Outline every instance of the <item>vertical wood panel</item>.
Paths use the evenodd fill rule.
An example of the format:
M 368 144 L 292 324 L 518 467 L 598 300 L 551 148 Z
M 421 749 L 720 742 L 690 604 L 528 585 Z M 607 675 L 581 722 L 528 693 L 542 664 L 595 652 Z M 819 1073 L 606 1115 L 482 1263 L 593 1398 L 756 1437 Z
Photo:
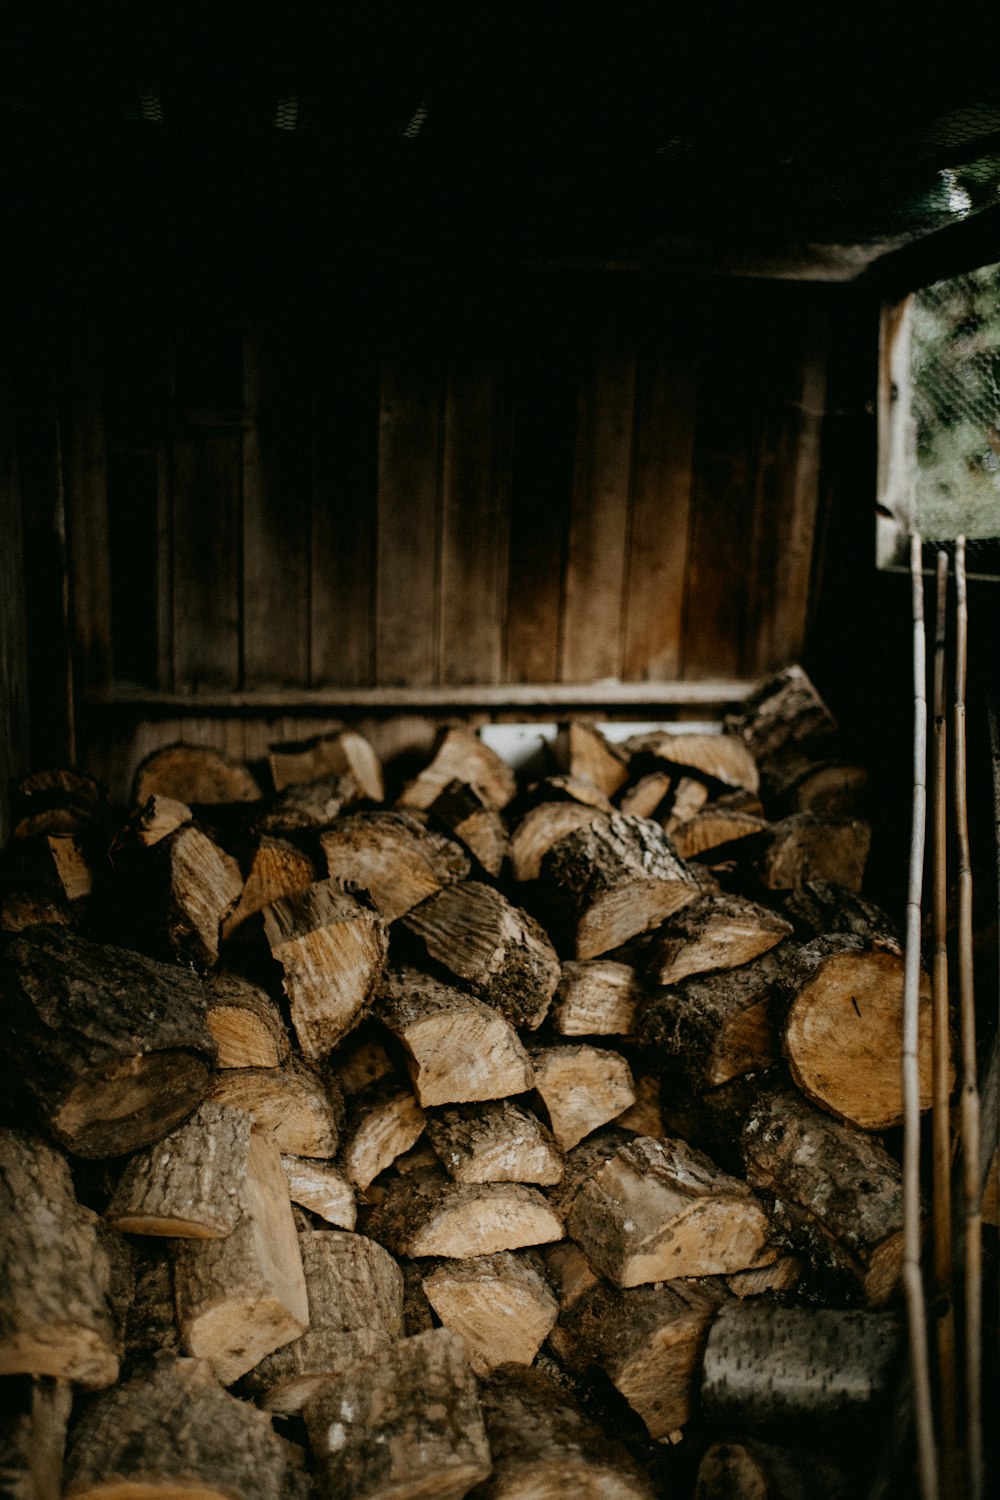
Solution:
M 246 687 L 307 686 L 309 681 L 310 600 L 309 533 L 313 477 L 312 456 L 313 412 L 305 350 L 292 337 L 291 321 L 280 331 L 266 318 L 252 326 L 245 350 L 245 402 L 249 423 L 243 446 L 243 668 Z
M 637 395 L 636 436 L 628 564 L 623 677 L 627 680 L 668 680 L 679 675 L 682 657 L 682 629 L 692 488 L 695 421 L 695 362 L 692 329 L 679 321 L 661 331 L 653 348 L 646 348 L 640 367 Z
M 104 695 L 110 690 L 114 674 L 113 668 L 103 378 L 95 334 L 89 329 L 81 333 L 71 347 L 63 382 L 60 423 L 64 489 L 71 563 L 72 613 L 76 671 L 83 690 Z
M 491 369 L 484 357 L 458 355 L 452 360 L 448 378 L 443 463 L 440 680 L 444 683 L 495 683 L 501 678 L 507 569 L 507 525 L 510 491 L 509 401 L 502 366 L 494 349 Z
M 620 675 L 622 664 L 622 606 L 630 497 L 636 351 L 622 331 L 616 330 L 597 352 L 589 368 L 585 368 L 578 402 L 578 422 L 571 515 L 567 550 L 565 594 L 559 676 L 564 681 L 585 681 Z
M 208 686 L 235 688 L 240 685 L 240 509 L 242 470 L 242 432 L 205 430 L 176 436 L 172 448 L 174 665 L 178 689 Z
M 6 842 L 8 835 L 8 789 L 10 780 L 26 773 L 29 751 L 28 658 L 20 482 L 15 456 L 17 449 L 12 395 L 5 383 L 0 389 L 0 846 Z
M 438 660 L 439 471 L 441 438 L 441 376 L 439 360 L 426 344 L 421 348 L 393 349 L 387 353 L 381 373 L 376 606 L 376 682 L 382 684 L 427 685 L 437 680 Z

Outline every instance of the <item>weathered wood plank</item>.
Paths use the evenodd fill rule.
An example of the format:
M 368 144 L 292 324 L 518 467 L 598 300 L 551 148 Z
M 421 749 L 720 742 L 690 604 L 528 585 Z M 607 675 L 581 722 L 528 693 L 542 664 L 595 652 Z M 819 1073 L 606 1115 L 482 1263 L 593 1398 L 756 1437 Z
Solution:
M 76 673 L 84 689 L 100 693 L 109 690 L 114 677 L 111 630 L 111 592 L 109 560 L 105 430 L 102 385 L 101 355 L 96 331 L 89 327 L 75 338 L 68 352 L 60 403 L 60 417 L 64 491 L 70 553 Z
M 202 684 L 232 688 L 240 683 L 240 592 L 239 557 L 243 435 L 237 431 L 179 432 L 172 446 L 173 536 L 173 622 L 175 682 L 179 688 L 194 689 Z

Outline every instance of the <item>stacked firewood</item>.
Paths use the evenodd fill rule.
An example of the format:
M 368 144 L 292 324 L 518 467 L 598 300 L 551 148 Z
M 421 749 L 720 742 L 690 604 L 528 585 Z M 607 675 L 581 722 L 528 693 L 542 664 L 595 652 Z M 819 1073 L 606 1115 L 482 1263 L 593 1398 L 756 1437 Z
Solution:
M 902 959 L 895 925 L 860 893 L 871 828 L 859 815 L 865 774 L 838 755 L 836 726 L 805 675 L 793 667 L 768 683 L 720 733 L 646 733 L 616 745 L 583 721 L 560 729 L 551 775 L 528 788 L 468 727 L 447 729 L 427 766 L 387 801 L 383 769 L 366 741 L 350 731 L 273 752 L 265 778 L 205 747 L 171 746 L 138 768 L 131 812 L 116 817 L 88 777 L 64 770 L 27 777 L 6 862 L 2 972 L 7 1126 L 0 1133 L 3 1274 L 0 1369 L 15 1404 L 1 1460 L 24 1494 L 397 1497 L 632 1496 L 838 1493 L 854 1476 L 828 1449 L 838 1432 L 885 1414 L 900 1341 L 894 1298 L 902 1255 L 902 1184 L 891 1131 L 900 1121 Z

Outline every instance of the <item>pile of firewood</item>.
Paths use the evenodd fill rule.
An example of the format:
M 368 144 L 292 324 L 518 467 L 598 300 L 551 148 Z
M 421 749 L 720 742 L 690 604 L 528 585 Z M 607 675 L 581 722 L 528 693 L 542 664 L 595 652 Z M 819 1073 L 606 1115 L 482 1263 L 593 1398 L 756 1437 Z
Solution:
M 865 773 L 839 756 L 836 726 L 804 674 L 793 667 L 763 687 L 721 734 L 648 732 L 616 746 L 581 721 L 559 731 L 551 775 L 529 788 L 467 727 L 447 729 L 427 766 L 387 803 L 383 769 L 367 742 L 351 731 L 271 754 L 269 780 L 205 747 L 171 746 L 138 768 L 131 812 L 116 817 L 93 782 L 75 771 L 38 772 L 20 784 L 15 834 L 5 855 L 2 973 L 6 1119 L 0 1138 L 0 1370 L 13 1403 L 0 1462 L 19 1496 L 111 1496 L 562 1497 L 837 1495 L 856 1482 L 857 1433 L 889 1410 L 900 1351 L 895 1295 L 902 1257 L 902 1174 L 883 1136 L 901 1122 L 902 951 L 893 923 L 860 894 L 871 828 L 860 816 Z

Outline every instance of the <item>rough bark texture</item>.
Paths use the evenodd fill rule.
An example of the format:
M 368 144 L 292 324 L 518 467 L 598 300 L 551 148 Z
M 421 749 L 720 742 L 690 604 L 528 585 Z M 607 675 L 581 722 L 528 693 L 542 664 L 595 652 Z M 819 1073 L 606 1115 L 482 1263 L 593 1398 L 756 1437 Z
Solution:
M 887 1395 L 901 1364 L 903 1324 L 895 1313 L 739 1302 L 722 1309 L 709 1334 L 705 1352 L 701 1394 L 704 1407 L 721 1424 L 737 1421 L 748 1426 L 775 1423 L 827 1422 L 835 1416 L 860 1415 Z
M 288 1154 L 319 1158 L 333 1157 L 338 1149 L 343 1106 L 332 1078 L 322 1078 L 315 1069 L 294 1055 L 282 1068 L 242 1068 L 225 1070 L 217 1074 L 212 1084 L 211 1099 L 249 1112 L 260 1130 L 272 1136 L 281 1151 Z
M 289 1037 L 278 1005 L 261 987 L 235 973 L 217 971 L 206 980 L 207 1025 L 218 1047 L 217 1065 L 221 1069 L 247 1067 L 276 1067 L 285 1062 L 289 1052 Z
M 310 1057 L 323 1057 L 363 1014 L 380 979 L 388 948 L 384 924 L 374 912 L 340 890 L 333 880 L 327 880 L 270 905 L 264 912 L 264 932 L 272 956 L 281 966 L 293 1025 L 302 1050 Z
M 268 760 L 275 791 L 281 792 L 290 786 L 311 782 L 329 775 L 352 775 L 367 800 L 381 802 L 384 797 L 384 782 L 381 764 L 369 742 L 357 732 L 345 730 L 333 736 L 321 737 L 303 745 L 285 744 L 273 745 L 269 751 Z
M 492 1006 L 410 968 L 393 971 L 385 980 L 376 1007 L 376 1015 L 404 1047 L 417 1096 L 424 1107 L 502 1098 L 531 1088 L 534 1074 L 528 1054 L 510 1022 Z
M 506 855 L 508 842 L 505 824 L 499 812 L 494 808 L 477 788 L 455 780 L 446 786 L 428 809 L 430 819 L 446 828 L 468 851 L 486 873 L 495 878 L 500 874 Z
M 446 1329 L 436 1329 L 399 1342 L 383 1352 L 361 1358 L 327 1386 L 306 1406 L 306 1423 L 326 1493 L 364 1500 L 458 1500 L 491 1472 L 491 1458 L 475 1385 L 461 1338 Z
M 307 783 L 293 785 L 286 789 L 260 818 L 257 825 L 260 832 L 281 836 L 296 834 L 315 833 L 330 826 L 343 810 L 357 802 L 361 794 L 357 781 L 350 774 L 331 774 Z
M 519 1182 L 547 1185 L 559 1182 L 563 1171 L 562 1155 L 552 1134 L 532 1112 L 504 1098 L 500 1102 L 447 1108 L 432 1114 L 427 1118 L 427 1133 L 437 1154 L 451 1177 L 458 1182 Z
M 480 1377 L 507 1363 L 530 1365 L 558 1317 L 559 1306 L 533 1254 L 504 1252 L 469 1259 L 445 1261 L 422 1278 L 426 1296 L 442 1324 L 463 1337 L 471 1367 Z
M 413 1257 L 434 1256 L 463 1259 L 562 1239 L 564 1225 L 538 1189 L 517 1183 L 437 1184 L 405 1179 L 393 1185 L 368 1222 L 368 1232 L 393 1252 Z
M 652 1438 L 678 1440 L 696 1405 L 702 1355 L 710 1326 L 727 1293 L 717 1281 L 688 1280 L 622 1291 L 602 1284 L 583 1294 L 562 1314 L 550 1340 L 558 1356 L 576 1371 L 595 1365 L 600 1366 L 644 1422 Z
M 761 904 L 723 894 L 707 894 L 671 916 L 656 933 L 650 952 L 649 977 L 660 986 L 673 985 L 692 975 L 735 968 L 747 964 L 792 935 L 792 924 Z
M 30 1395 L 24 1392 L 20 1411 L 9 1400 L 0 1416 L 0 1491 L 7 1500 L 62 1500 L 63 1492 L 65 1442 L 73 1398 L 72 1386 L 66 1381 L 38 1377 L 30 1383 Z
M 631 1072 L 625 1058 L 613 1051 L 584 1044 L 565 1044 L 554 1047 L 533 1049 L 534 1086 L 545 1105 L 556 1142 L 567 1152 L 586 1136 L 612 1120 L 635 1103 L 636 1097 Z
M 633 1034 L 642 989 L 635 969 L 630 965 L 607 958 L 564 962 L 550 1017 L 555 1029 L 564 1035 L 582 1036 L 615 1035 L 629 1036 Z
M 653 1491 L 624 1447 L 608 1438 L 553 1381 L 539 1370 L 510 1367 L 497 1370 L 481 1387 L 480 1394 L 495 1472 L 476 1494 L 476 1500 L 567 1500 L 652 1500 Z
M 784 899 L 783 909 L 804 939 L 838 933 L 866 939 L 871 947 L 898 954 L 903 952 L 902 936 L 897 926 L 883 910 L 853 890 L 827 881 L 811 881 L 798 888 Z
M 769 766 L 791 753 L 827 740 L 837 731 L 837 723 L 801 666 L 795 664 L 774 675 L 746 700 L 739 711 L 726 719 L 726 730 L 743 740 L 760 765 Z
M 405 926 L 422 940 L 431 958 L 441 963 L 513 1025 L 535 1028 L 543 1021 L 559 979 L 559 964 L 556 953 L 539 923 L 527 913 L 508 902 L 496 888 L 472 881 L 447 887 L 411 911 L 403 920 Z
M 414 1145 L 424 1130 L 425 1118 L 423 1110 L 408 1083 L 389 1080 L 381 1081 L 352 1097 L 348 1111 L 344 1147 L 344 1166 L 350 1180 L 362 1190 L 366 1189 L 377 1176 Z
M 294 1488 L 284 1447 L 274 1433 L 270 1421 L 252 1407 L 220 1389 L 203 1359 L 161 1361 L 88 1406 L 75 1431 L 67 1465 L 66 1500 L 121 1500 L 158 1495 L 196 1500 L 288 1500 L 305 1492 Z
M 99 1239 L 94 1215 L 76 1201 L 68 1166 L 62 1156 L 42 1140 L 22 1130 L 0 1130 L 0 1279 L 5 1293 L 0 1301 L 0 1375 L 25 1374 L 71 1381 L 92 1389 L 111 1385 L 118 1377 L 120 1349 L 111 1306 L 112 1265 Z
M 407 784 L 398 800 L 398 806 L 421 810 L 428 809 L 444 789 L 455 780 L 476 787 L 490 806 L 502 810 L 516 793 L 516 778 L 510 767 L 486 745 L 474 731 L 460 725 L 443 731 L 438 741 L 434 756 L 418 777 Z
M 596 726 L 580 722 L 571 722 L 560 726 L 552 747 L 557 764 L 569 776 L 587 779 L 610 798 L 628 780 L 628 752 L 612 746 Z
M 5 1027 L 10 1058 L 57 1139 L 80 1156 L 103 1157 L 126 1154 L 164 1136 L 190 1114 L 205 1096 L 216 1048 L 206 1024 L 203 985 L 188 971 L 154 962 L 128 950 L 92 943 L 64 928 L 46 927 L 26 930 L 8 944 L 3 962 L 3 987 L 6 998 Z
M 874 1307 L 888 1301 L 897 1283 L 903 1256 L 902 1179 L 900 1167 L 874 1138 L 813 1108 L 794 1090 L 776 1088 L 762 1092 L 750 1109 L 740 1140 L 749 1182 L 768 1203 L 775 1240 L 801 1256 L 844 1291 Z
M 254 853 L 238 904 L 222 923 L 222 936 L 225 941 L 251 917 L 273 902 L 308 887 L 316 878 L 315 866 L 307 854 L 288 841 L 265 835 L 261 839 Z
M 125 1366 L 128 1371 L 138 1368 L 162 1352 L 178 1358 L 182 1353 L 181 1335 L 177 1321 L 172 1256 L 172 1248 L 162 1240 L 147 1239 L 133 1246 L 134 1289 L 126 1320 L 125 1335 Z
M 357 1218 L 357 1203 L 354 1187 L 344 1172 L 329 1162 L 282 1153 L 281 1159 L 289 1189 L 291 1201 L 315 1214 L 337 1228 L 353 1231 Z
M 229 1385 L 276 1348 L 303 1334 L 309 1323 L 307 1295 L 291 1206 L 278 1148 L 273 1141 L 254 1132 L 247 1169 L 240 1191 L 241 1216 L 234 1231 L 225 1239 L 179 1242 L 174 1272 L 178 1317 L 186 1352 L 206 1358 L 221 1383 Z
M 846 1479 L 829 1458 L 812 1452 L 782 1448 L 748 1439 L 712 1443 L 704 1455 L 698 1469 L 694 1500 L 815 1500 L 847 1500 L 851 1490 Z
M 192 806 L 258 801 L 262 795 L 261 789 L 245 765 L 210 747 L 184 744 L 176 744 L 155 752 L 144 760 L 137 770 L 132 795 L 132 804 L 145 803 L 153 794 L 170 797 Z
M 719 1275 L 753 1268 L 776 1258 L 768 1243 L 768 1223 L 763 1209 L 745 1183 L 720 1171 L 706 1156 L 678 1140 L 656 1140 L 640 1137 L 621 1149 L 579 1190 L 567 1219 L 567 1232 L 576 1240 L 595 1269 L 622 1288 L 685 1277 Z
M 247 1169 L 252 1121 L 247 1112 L 214 1102 L 205 1102 L 186 1125 L 130 1160 L 118 1183 L 105 1214 L 109 1222 L 124 1233 L 200 1239 L 221 1238 L 233 1232 L 240 1214 L 240 1190 Z
M 655 760 L 680 770 L 693 771 L 725 786 L 756 791 L 759 786 L 759 775 L 755 759 L 741 739 L 729 734 L 676 734 L 671 732 L 654 731 L 630 737 L 625 744 L 634 760 L 647 759 Z
M 672 912 L 695 898 L 700 889 L 694 876 L 681 862 L 658 824 L 618 813 L 596 817 L 589 825 L 560 839 L 549 851 L 542 863 L 542 879 L 573 922 L 577 959 L 597 957 L 663 921 Z
M 430 830 L 419 816 L 409 812 L 380 811 L 351 814 L 340 819 L 320 837 L 329 875 L 351 889 L 365 890 L 384 919 L 391 923 L 449 883 L 466 878 L 471 866 L 467 855 L 452 838 Z
M 826 880 L 858 891 L 861 887 L 871 839 L 871 825 L 861 819 L 824 817 L 811 813 L 799 813 L 770 825 L 765 846 L 757 862 L 757 874 L 763 885 L 773 891 L 786 891 L 815 880 Z
M 588 826 L 599 816 L 607 815 L 603 809 L 575 801 L 560 800 L 542 803 L 530 809 L 518 823 L 512 835 L 509 850 L 509 860 L 513 879 L 520 883 L 539 879 L 544 858 L 553 845 L 570 833 Z

